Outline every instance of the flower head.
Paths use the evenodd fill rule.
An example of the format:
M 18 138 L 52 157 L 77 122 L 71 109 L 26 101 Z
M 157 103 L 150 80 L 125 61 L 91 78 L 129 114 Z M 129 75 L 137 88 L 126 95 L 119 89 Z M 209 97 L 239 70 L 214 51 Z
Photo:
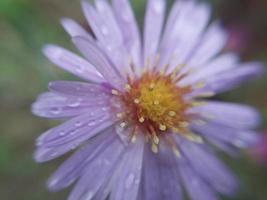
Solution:
M 136 22 L 128 0 L 113 0 L 111 5 L 105 0 L 95 0 L 95 6 L 83 1 L 82 6 L 85 15 L 94 33 L 95 37 L 85 31 L 81 26 L 71 19 L 62 19 L 62 25 L 71 37 L 74 44 L 83 55 L 85 59 L 63 48 L 53 45 L 46 45 L 43 52 L 53 63 L 85 80 L 85 82 L 71 81 L 57 81 L 49 83 L 49 92 L 40 95 L 33 105 L 33 112 L 39 116 L 57 119 L 68 119 L 65 123 L 49 130 L 37 139 L 36 161 L 43 162 L 51 160 L 71 151 L 77 150 L 49 179 L 48 186 L 51 190 L 60 190 L 77 182 L 69 197 L 70 200 L 89 199 L 138 200 L 163 199 L 183 199 L 182 187 L 186 190 L 192 200 L 217 200 L 217 192 L 229 195 L 233 193 L 238 185 L 234 175 L 215 157 L 215 150 L 220 149 L 232 155 L 238 152 L 238 148 L 244 148 L 254 143 L 258 139 L 252 129 L 258 125 L 259 119 L 258 113 L 252 108 L 247 106 L 210 100 L 208 98 L 237 86 L 241 82 L 259 75 L 263 71 L 260 63 L 239 63 L 238 56 L 232 53 L 222 53 L 227 37 L 217 21 L 209 24 L 210 8 L 205 4 L 190 0 L 175 0 L 163 30 L 166 4 L 165 0 L 148 0 L 142 43 Z

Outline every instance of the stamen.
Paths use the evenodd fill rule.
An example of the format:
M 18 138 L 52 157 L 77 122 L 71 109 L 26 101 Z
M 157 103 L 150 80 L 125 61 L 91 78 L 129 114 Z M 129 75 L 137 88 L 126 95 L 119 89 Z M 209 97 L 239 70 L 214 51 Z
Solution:
M 123 128 L 128 124 L 126 122 L 122 122 L 120 125 L 121 128 Z
M 140 100 L 138 99 L 134 99 L 134 103 L 137 104 L 141 103 L 140 102 Z
M 149 85 L 149 89 L 152 90 L 154 89 L 155 85 L 156 84 L 152 83 Z
M 179 127 L 183 128 L 187 128 L 189 125 L 189 123 L 187 122 L 180 122 L 179 125 Z
M 213 92 L 204 92 L 199 94 L 195 97 L 204 98 L 208 98 L 213 96 L 216 94 Z
M 200 82 L 196 83 L 197 84 L 193 87 L 196 89 L 200 89 L 204 87 L 205 85 L 205 83 L 203 82 Z
M 140 123 L 143 123 L 145 121 L 144 117 L 140 117 L 139 120 Z
M 166 125 L 160 124 L 159 128 L 161 131 L 165 131 L 167 129 Z
M 159 137 L 157 135 L 153 135 L 153 140 L 155 144 L 159 144 Z
M 128 84 L 126 84 L 125 87 L 126 90 L 129 91 L 131 90 L 131 86 Z
M 171 148 L 173 149 L 172 150 L 177 158 L 180 158 L 181 156 L 181 154 L 177 147 L 176 146 Z
M 189 133 L 191 132 L 187 133 L 184 135 L 183 136 L 187 139 L 193 142 L 199 143 L 203 143 L 204 142 L 201 136 L 197 135 L 193 133 Z
M 157 100 L 156 99 L 153 103 L 155 104 L 153 105 L 159 105 L 159 101 Z
M 194 101 L 190 103 L 192 104 L 191 105 L 195 107 L 199 106 L 203 106 L 207 104 L 206 102 L 202 101 Z
M 176 112 L 174 111 L 170 111 L 168 112 L 169 116 L 174 117 L 176 114 Z
M 158 153 L 158 146 L 154 143 L 152 141 L 152 145 L 151 149 L 154 153 Z
M 119 92 L 117 90 L 113 89 L 112 88 L 111 93 L 114 95 L 119 95 Z
M 122 118 L 123 117 L 123 113 L 118 113 L 116 114 L 117 118 Z

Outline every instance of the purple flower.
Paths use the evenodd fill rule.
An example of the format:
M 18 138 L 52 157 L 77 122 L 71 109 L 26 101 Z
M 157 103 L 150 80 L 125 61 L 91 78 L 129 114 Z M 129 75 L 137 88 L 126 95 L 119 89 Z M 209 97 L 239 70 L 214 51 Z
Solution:
M 34 156 L 37 162 L 46 162 L 69 152 L 74 153 L 49 179 L 48 186 L 53 192 L 75 184 L 68 200 L 102 199 L 121 200 L 162 200 L 183 199 L 183 187 L 192 200 L 214 200 L 218 198 L 217 193 L 232 195 L 238 186 L 235 176 L 216 158 L 215 151 L 220 149 L 232 155 L 238 153 L 238 148 L 245 148 L 256 142 L 257 138 L 253 129 L 259 124 L 259 115 L 253 108 L 243 105 L 205 99 L 237 86 L 242 82 L 259 75 L 264 71 L 260 63 L 239 63 L 238 56 L 232 53 L 221 53 L 228 37 L 217 21 L 209 24 L 210 14 L 210 7 L 205 4 L 194 1 L 176 1 L 172 7 L 164 29 L 163 26 L 166 8 L 166 0 L 148 0 L 142 43 L 138 27 L 128 0 L 113 0 L 111 5 L 104 0 L 97 0 L 94 7 L 83 0 L 82 8 L 95 36 L 90 35 L 81 26 L 71 19 L 62 19 L 61 23 L 71 37 L 74 44 L 85 58 L 80 57 L 65 49 L 54 45 L 46 45 L 43 52 L 53 63 L 85 80 L 87 82 L 69 81 L 57 81 L 49 83 L 49 92 L 42 94 L 33 105 L 33 112 L 38 116 L 56 119 L 68 119 L 65 123 L 49 130 L 37 139 L 37 149 Z

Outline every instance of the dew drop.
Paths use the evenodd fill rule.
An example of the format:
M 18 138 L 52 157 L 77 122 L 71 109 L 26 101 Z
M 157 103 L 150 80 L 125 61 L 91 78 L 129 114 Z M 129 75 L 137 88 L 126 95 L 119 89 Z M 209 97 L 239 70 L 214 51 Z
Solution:
M 163 2 L 157 1 L 155 1 L 153 5 L 153 11 L 157 14 L 161 14 L 163 12 L 164 6 L 162 3 Z
M 61 136 L 63 136 L 67 133 L 64 131 L 60 131 L 59 134 Z
M 74 108 L 79 106 L 80 105 L 80 101 L 75 100 L 75 101 L 70 102 L 68 105 L 69 107 L 73 107 Z
M 70 135 L 72 135 L 76 134 L 76 130 L 74 130 L 70 132 Z
M 76 72 L 80 74 L 84 72 L 85 70 L 86 69 L 82 66 L 76 66 Z
M 86 194 L 85 199 L 86 200 L 91 200 L 93 197 L 93 192 L 90 191 Z
M 53 108 L 52 107 L 51 112 L 53 115 L 57 115 L 61 113 L 61 109 L 59 108 Z
M 97 123 L 94 121 L 90 122 L 89 121 L 88 126 L 93 126 Z
M 36 146 L 40 146 L 43 145 L 43 141 L 41 140 L 37 140 L 36 142 Z
M 104 35 L 108 35 L 109 32 L 106 26 L 102 26 L 101 29 L 102 34 Z
M 82 126 L 82 122 L 81 121 L 77 121 L 75 124 L 76 127 L 78 127 Z
M 130 189 L 134 181 L 135 177 L 133 173 L 130 173 L 126 179 L 125 186 L 126 189 Z

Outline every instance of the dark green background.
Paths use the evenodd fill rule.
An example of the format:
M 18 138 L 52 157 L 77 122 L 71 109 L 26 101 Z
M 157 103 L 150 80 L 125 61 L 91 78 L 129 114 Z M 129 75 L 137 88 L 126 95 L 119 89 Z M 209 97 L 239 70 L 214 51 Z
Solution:
M 32 158 L 35 138 L 42 132 L 55 124 L 51 121 L 33 116 L 30 111 L 31 104 L 38 94 L 46 90 L 47 83 L 52 80 L 63 79 L 73 79 L 72 76 L 56 68 L 41 55 L 41 47 L 46 43 L 56 43 L 68 48 L 73 49 L 68 37 L 59 24 L 60 17 L 68 16 L 76 19 L 86 26 L 86 22 L 82 16 L 79 0 L 0 0 L 0 127 L 0 200 L 30 200 L 65 199 L 68 191 L 49 193 L 45 187 L 45 182 L 50 173 L 55 170 L 62 159 L 41 165 L 35 164 Z M 267 0 L 209 0 L 214 8 L 214 17 L 222 17 L 225 27 L 242 26 L 250 33 L 250 40 L 241 41 L 247 45 L 240 50 L 242 59 L 267 61 Z M 244 152 L 242 158 L 233 161 L 228 158 L 224 158 L 233 168 L 235 172 L 239 175 L 243 185 L 243 189 L 236 199 L 243 200 L 267 200 L 267 166 L 257 164 L 249 155 L 248 152 Z M 217 97 L 224 100 L 247 103 L 255 106 L 261 111 L 263 118 L 263 123 L 260 131 L 264 132 L 267 123 L 267 98 L 266 85 L 267 81 L 266 76 L 261 79 L 245 85 L 231 92 L 222 95 Z M 135 10 L 138 14 L 138 19 L 141 25 L 145 0 L 133 0 Z

